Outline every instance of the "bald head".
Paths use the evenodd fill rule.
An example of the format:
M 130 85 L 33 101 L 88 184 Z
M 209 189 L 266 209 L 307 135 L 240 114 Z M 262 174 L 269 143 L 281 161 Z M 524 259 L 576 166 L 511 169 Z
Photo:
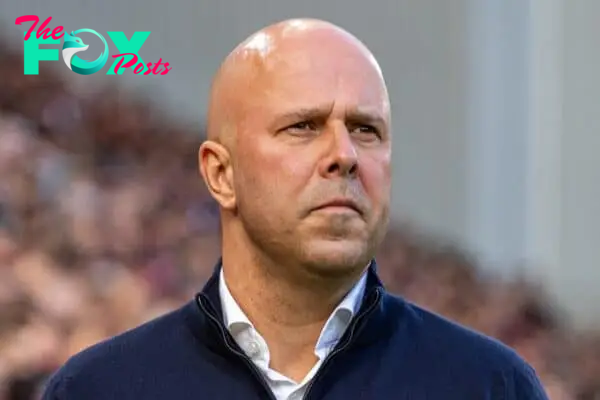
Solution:
M 216 74 L 211 89 L 207 122 L 208 138 L 229 146 L 235 143 L 234 136 L 238 131 L 238 125 L 245 112 L 259 101 L 257 95 L 267 95 L 273 80 L 277 75 L 281 76 L 293 69 L 312 69 L 311 73 L 332 75 L 336 73 L 336 68 L 327 58 L 323 59 L 323 55 L 333 55 L 338 63 L 349 62 L 355 63 L 360 60 L 382 87 L 389 108 L 384 80 L 378 63 L 366 46 L 351 34 L 337 26 L 325 21 L 313 19 L 291 19 L 271 25 L 253 34 L 237 46 L 226 58 Z
M 355 273 L 366 265 L 386 230 L 389 204 L 391 143 L 389 99 L 380 68 L 372 55 L 360 41 L 342 29 L 326 22 L 315 20 L 289 20 L 268 27 L 254 34 L 238 46 L 226 59 L 216 75 L 211 91 L 208 118 L 208 140 L 201 146 L 199 154 L 201 172 L 210 191 L 220 205 L 224 255 L 239 254 L 245 246 L 252 258 L 268 258 L 281 267 L 292 262 L 340 271 L 349 268 Z M 345 202 L 346 206 L 320 211 L 320 206 L 329 201 Z M 234 247 L 226 251 L 228 242 Z

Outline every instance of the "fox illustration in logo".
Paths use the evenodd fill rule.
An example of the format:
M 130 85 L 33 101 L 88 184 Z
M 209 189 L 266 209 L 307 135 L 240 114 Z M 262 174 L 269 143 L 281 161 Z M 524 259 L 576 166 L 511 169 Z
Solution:
M 65 32 L 64 38 L 64 42 L 62 52 L 63 59 L 66 64 L 68 68 L 72 70 L 71 61 L 74 55 L 79 52 L 87 50 L 90 47 L 87 45 L 79 38 L 72 33 Z
M 105 64 L 108 58 L 108 44 L 102 35 L 90 29 L 82 29 L 69 33 L 65 31 L 62 53 L 63 59 L 66 65 L 73 71 L 83 75 L 90 75 L 100 70 Z M 105 47 L 104 51 L 101 54 L 95 61 L 84 61 L 75 54 L 79 52 L 86 51 L 89 47 L 78 36 L 75 36 L 81 32 L 93 33 L 101 39 Z

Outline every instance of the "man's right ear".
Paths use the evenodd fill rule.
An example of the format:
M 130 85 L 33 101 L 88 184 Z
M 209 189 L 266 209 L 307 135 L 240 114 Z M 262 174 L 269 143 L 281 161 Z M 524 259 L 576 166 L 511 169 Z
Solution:
M 200 173 L 203 178 L 206 185 L 213 198 L 219 203 L 222 208 L 230 210 L 235 208 L 236 202 L 230 152 L 221 144 L 214 141 L 207 140 L 200 146 L 198 154 L 199 166 Z

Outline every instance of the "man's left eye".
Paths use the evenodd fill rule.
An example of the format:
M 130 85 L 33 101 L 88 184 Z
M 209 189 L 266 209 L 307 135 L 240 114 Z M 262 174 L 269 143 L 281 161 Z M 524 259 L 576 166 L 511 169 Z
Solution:
M 380 137 L 379 130 L 376 128 L 372 126 L 368 125 L 362 125 L 354 127 L 351 131 L 354 133 L 362 136 L 360 137 L 378 138 Z
M 357 130 L 362 133 L 378 133 L 377 129 L 371 126 L 367 125 L 362 125 L 364 126 L 359 126 L 355 128 Z

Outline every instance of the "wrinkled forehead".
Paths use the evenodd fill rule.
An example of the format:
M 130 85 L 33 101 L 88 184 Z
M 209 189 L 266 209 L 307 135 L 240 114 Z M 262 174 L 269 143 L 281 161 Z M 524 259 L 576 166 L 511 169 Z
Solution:
M 351 39 L 337 37 L 330 34 L 315 34 L 308 38 L 293 38 L 280 42 L 269 43 L 267 38 L 257 39 L 256 46 L 262 50 L 260 66 L 257 71 L 250 95 L 250 102 L 254 111 L 276 114 L 280 110 L 296 107 L 307 108 L 327 104 L 343 108 L 356 108 L 377 110 L 384 118 L 389 119 L 389 99 L 381 71 L 376 61 L 369 52 Z

